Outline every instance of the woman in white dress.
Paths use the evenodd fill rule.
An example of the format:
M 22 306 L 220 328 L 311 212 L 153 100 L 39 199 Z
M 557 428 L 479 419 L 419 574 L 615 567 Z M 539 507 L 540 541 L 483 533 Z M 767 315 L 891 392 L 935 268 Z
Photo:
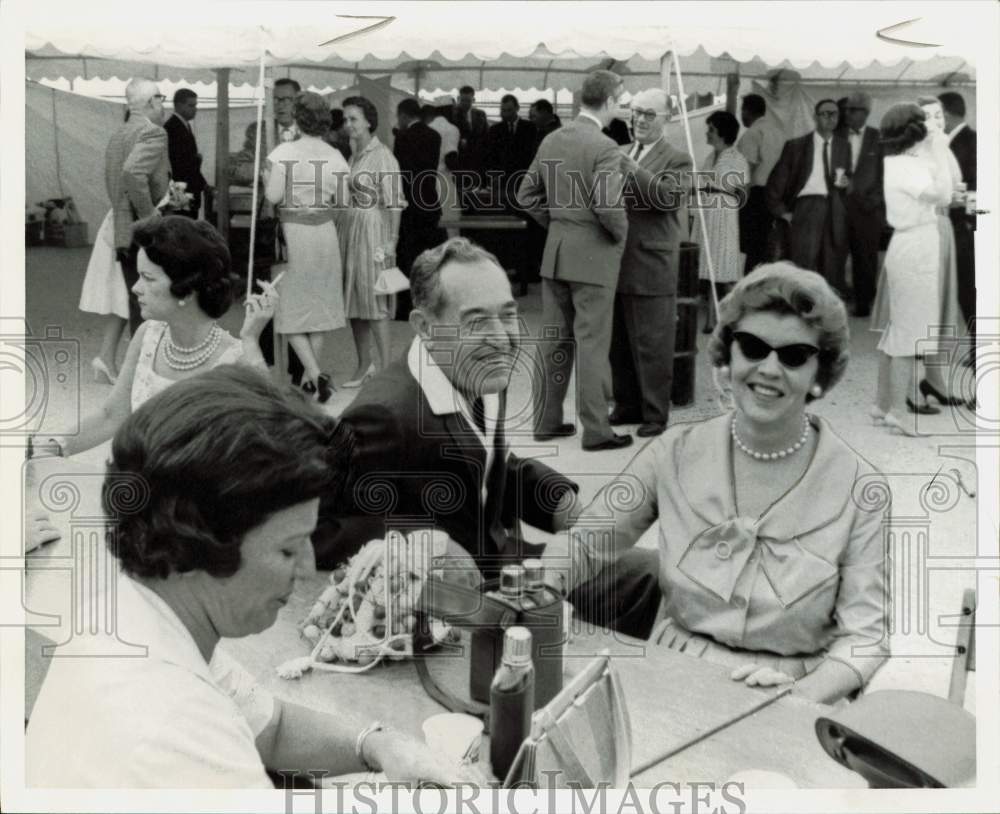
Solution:
M 225 241 L 210 224 L 180 216 L 165 216 L 138 223 L 135 229 L 135 239 L 141 248 L 138 254 L 139 279 L 134 288 L 144 321 L 129 344 L 119 377 L 101 409 L 82 418 L 77 434 L 59 435 L 41 440 L 31 439 L 31 456 L 68 456 L 84 452 L 110 439 L 124 420 L 146 400 L 174 383 L 221 364 L 241 362 L 267 369 L 258 344 L 259 335 L 273 315 L 278 298 L 272 283 L 261 283 L 264 293 L 248 297 L 245 321 L 238 340 L 222 329 L 216 321 L 230 308 L 238 278 L 231 270 L 231 257 Z M 36 544 L 54 539 L 42 513 L 32 511 L 28 538 Z
M 113 213 L 109 210 L 97 233 L 82 287 L 79 307 L 81 311 L 101 315 L 103 319 L 102 344 L 98 355 L 90 362 L 96 381 L 114 385 L 118 374 L 117 365 L 117 349 L 128 320 L 128 293 L 120 263 L 115 259 Z
M 714 173 L 702 179 L 701 204 L 704 213 L 705 231 L 702 233 L 701 218 L 695 212 L 693 241 L 707 248 L 711 255 L 718 299 L 724 297 L 730 286 L 741 278 L 745 257 L 739 250 L 739 207 L 750 176 L 750 168 L 746 159 L 734 145 L 739 132 L 739 123 L 735 116 L 725 111 L 718 111 L 707 117 L 707 140 L 713 150 L 699 170 Z M 709 290 L 706 323 L 703 330 L 708 334 L 713 329 L 715 318 L 712 296 Z M 700 266 L 699 278 L 710 284 L 707 260 L 703 256 Z
M 349 167 L 340 152 L 321 138 L 329 130 L 330 114 L 327 101 L 316 93 L 302 92 L 295 97 L 295 121 L 301 135 L 299 139 L 280 144 L 269 155 L 264 173 L 266 198 L 277 206 L 288 254 L 288 266 L 275 316 L 274 331 L 285 336 L 303 364 L 303 391 L 317 393 L 320 403 L 328 400 L 333 391 L 332 379 L 320 369 L 324 334 L 346 325 L 339 240 L 336 226 L 337 206 L 345 201 Z
M 115 438 L 103 490 L 109 542 L 120 566 L 115 591 L 120 636 L 146 647 L 144 658 L 54 658 L 25 734 L 26 772 L 29 786 L 77 788 L 163 788 L 274 789 L 267 770 L 340 775 L 362 771 L 383 772 L 388 782 L 483 783 L 486 779 L 408 735 L 364 717 L 365 710 L 319 711 L 271 695 L 246 669 L 219 648 L 221 638 L 245 637 L 271 628 L 291 596 L 297 579 L 316 576 L 310 535 L 315 527 L 320 496 L 336 489 L 346 467 L 345 445 L 334 420 L 308 405 L 301 396 L 240 365 L 225 365 L 184 381 L 157 395 L 124 422 Z M 126 501 L 120 495 L 138 478 L 149 488 L 147 501 Z
M 937 350 L 928 332 L 941 319 L 941 253 L 936 208 L 950 204 L 953 190 L 946 152 L 950 151 L 945 141 L 928 137 L 925 113 L 917 104 L 893 105 L 881 121 L 881 135 L 885 151 L 884 182 L 887 219 L 894 230 L 884 262 L 889 298 L 889 319 L 877 348 L 892 361 L 881 365 L 875 405 L 872 409 L 873 419 L 908 435 L 916 435 L 915 425 L 907 412 L 907 400 L 916 405 L 918 398 L 915 387 L 914 364 L 919 351 L 931 353 Z

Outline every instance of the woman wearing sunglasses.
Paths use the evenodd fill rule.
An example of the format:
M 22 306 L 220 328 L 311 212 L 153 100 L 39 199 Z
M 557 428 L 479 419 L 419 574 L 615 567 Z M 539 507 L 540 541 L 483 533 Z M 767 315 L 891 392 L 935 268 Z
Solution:
M 889 492 L 880 476 L 837 435 L 827 421 L 807 412 L 808 403 L 825 395 L 841 378 L 848 362 L 848 322 L 842 301 L 819 274 L 784 263 L 764 265 L 738 283 L 723 301 L 708 351 L 721 379 L 731 386 L 734 410 L 706 422 L 677 425 L 645 447 L 618 478 L 607 485 L 581 515 L 571 532 L 574 551 L 571 586 L 594 575 L 637 541 L 658 520 L 662 603 L 653 641 L 728 666 L 734 679 L 755 687 L 794 683 L 794 692 L 828 703 L 862 690 L 889 653 L 885 623 L 886 583 L 882 527 Z

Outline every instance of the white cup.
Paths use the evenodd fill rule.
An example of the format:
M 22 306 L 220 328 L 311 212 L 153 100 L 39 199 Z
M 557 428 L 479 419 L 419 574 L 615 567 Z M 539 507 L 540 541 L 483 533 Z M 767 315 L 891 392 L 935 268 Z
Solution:
M 473 716 L 460 713 L 444 713 L 431 716 L 423 722 L 422 727 L 426 743 L 432 750 L 436 751 L 458 763 L 467 757 L 474 759 L 478 756 L 479 744 L 484 728 L 483 721 Z

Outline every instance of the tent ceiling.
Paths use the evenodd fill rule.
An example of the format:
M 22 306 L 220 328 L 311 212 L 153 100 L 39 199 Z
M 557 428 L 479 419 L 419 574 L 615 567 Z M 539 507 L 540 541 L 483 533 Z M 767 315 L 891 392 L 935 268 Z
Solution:
M 101 26 L 90 14 L 75 22 L 29 24 L 26 33 L 26 70 L 28 78 L 123 78 L 140 75 L 176 81 L 214 81 L 213 67 L 231 67 L 233 82 L 254 81 L 261 48 L 268 50 L 267 62 L 311 85 L 351 85 L 358 75 L 393 75 L 395 84 L 410 86 L 417 70 L 422 87 L 453 87 L 467 83 L 483 88 L 576 87 L 581 74 L 613 60 L 628 84 L 645 85 L 659 74 L 659 57 L 671 48 L 681 55 L 682 72 L 713 81 L 737 67 L 744 77 L 764 77 L 771 68 L 795 69 L 806 82 L 956 82 L 974 80 L 973 55 L 960 45 L 974 40 L 975 17 L 912 4 L 781 4 L 773 14 L 763 15 L 760 4 L 604 3 L 377 3 L 283 4 L 280 13 L 252 6 L 258 26 L 231 26 L 210 13 L 201 28 Z M 936 48 L 905 48 L 880 40 L 874 32 L 922 13 L 924 19 L 897 35 L 942 45 Z M 782 21 L 782 31 L 761 25 L 766 17 Z M 238 4 L 219 4 L 233 11 Z

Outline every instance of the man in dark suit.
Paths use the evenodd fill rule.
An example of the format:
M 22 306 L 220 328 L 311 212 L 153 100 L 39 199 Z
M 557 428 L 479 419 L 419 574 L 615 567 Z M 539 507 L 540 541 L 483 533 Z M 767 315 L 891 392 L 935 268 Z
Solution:
M 565 529 L 578 513 L 577 484 L 539 461 L 512 454 L 507 438 L 517 428 L 506 421 L 507 389 L 518 356 L 522 327 L 508 279 L 492 255 L 464 238 L 456 238 L 419 256 L 410 273 L 414 308 L 409 319 L 416 335 L 406 358 L 392 364 L 365 385 L 342 416 L 352 448 L 349 479 L 343 495 L 331 495 L 322 502 L 313 541 L 319 567 L 332 568 L 370 539 L 383 537 L 387 529 L 438 528 L 466 550 L 486 578 L 496 578 L 503 565 L 541 554 L 545 547 L 524 541 L 520 522 L 554 533 Z M 596 599 L 622 624 L 622 606 L 642 598 L 649 604 L 651 587 L 656 585 L 656 551 L 641 551 L 596 598 L 591 588 L 572 597 L 591 609 Z M 644 619 L 628 631 L 640 632 L 651 620 Z
M 970 334 L 975 337 L 976 299 L 974 239 L 976 224 L 975 215 L 966 215 L 964 202 L 957 202 L 950 208 L 950 217 L 955 237 L 956 251 L 956 264 L 959 304 L 969 327 Z M 965 123 L 966 107 L 964 98 L 957 92 L 949 91 L 939 95 L 945 119 L 945 132 L 949 138 L 949 145 L 958 162 L 967 190 L 975 192 L 977 188 L 977 133 Z
M 527 293 L 526 289 L 527 283 L 537 283 L 540 279 L 541 264 L 547 235 L 547 231 L 536 219 L 528 217 L 525 247 L 524 268 L 521 279 L 523 293 Z M 537 99 L 529 108 L 529 119 L 536 127 L 536 136 L 532 159 L 545 137 L 561 127 L 562 123 L 559 116 L 555 114 L 552 103 L 545 99 Z
M 475 189 L 486 184 L 486 180 L 483 176 L 488 137 L 489 125 L 486 112 L 474 106 L 475 98 L 475 90 L 472 86 L 466 85 L 459 89 L 459 97 L 454 111 L 453 122 L 458 129 L 460 137 L 458 153 L 457 172 L 469 175 L 468 179 L 459 182 L 459 188 L 463 190 Z
M 444 231 L 438 227 L 442 212 L 437 190 L 436 172 L 438 167 L 442 136 L 422 121 L 421 108 L 416 99 L 404 99 L 397 106 L 397 128 L 393 149 L 402 174 L 402 188 L 408 206 L 402 211 L 396 261 L 400 269 L 407 276 L 414 261 L 422 252 L 443 242 L 446 238 Z M 407 305 L 403 318 L 408 317 L 409 309 Z
M 846 138 L 835 133 L 839 116 L 837 104 L 833 99 L 822 99 L 814 108 L 816 130 L 804 136 L 786 141 L 779 159 L 769 177 L 767 187 L 768 207 L 773 217 L 782 219 L 789 224 L 788 259 L 800 267 L 820 272 L 835 289 L 845 296 L 843 256 L 846 245 L 846 213 L 842 194 L 848 185 L 849 149 Z
M 545 99 L 537 99 L 531 106 L 529 110 L 529 119 L 536 127 L 536 138 L 535 151 L 546 136 L 562 126 L 559 116 L 555 114 L 552 103 Z
M 181 88 L 175 92 L 173 100 L 174 112 L 164 125 L 168 138 L 168 152 L 172 177 L 176 181 L 180 181 L 186 184 L 186 191 L 192 195 L 191 207 L 178 213 L 197 219 L 201 204 L 202 191 L 207 187 L 207 182 L 201 172 L 202 158 L 198 150 L 191 123 L 196 116 L 198 98 L 195 92 L 187 88 Z
M 522 176 L 529 166 L 534 156 L 536 147 L 536 129 L 533 123 L 519 117 L 519 102 L 515 96 L 508 94 L 501 99 L 500 110 L 501 121 L 491 126 L 487 139 L 486 167 L 491 183 L 497 184 L 500 201 L 508 208 L 516 205 L 516 190 Z
M 599 69 L 588 76 L 582 87 L 580 116 L 549 135 L 541 145 L 518 192 L 518 203 L 549 230 L 542 263 L 542 332 L 539 345 L 539 375 L 534 383 L 536 440 L 546 440 L 575 434 L 575 425 L 563 422 L 563 403 L 576 357 L 577 361 L 577 412 L 583 427 L 582 449 L 592 452 L 631 445 L 632 436 L 615 434 L 609 422 L 606 389 L 611 379 L 609 357 L 614 299 L 629 222 L 622 203 L 621 155 L 615 143 L 601 132 L 617 110 L 623 82 L 615 73 Z
M 883 157 L 878 130 L 865 125 L 871 110 L 871 95 L 857 90 L 848 96 L 845 105 L 845 118 L 840 130 L 850 149 L 849 181 L 844 198 L 847 220 L 847 247 L 851 257 L 854 301 L 854 317 L 869 317 L 874 295 L 878 264 L 878 250 L 885 219 L 883 187 Z
M 164 97 L 152 81 L 138 78 L 130 81 L 126 88 L 126 97 L 130 116 L 111 137 L 105 155 L 105 182 L 113 214 L 115 251 L 117 259 L 121 264 L 129 298 L 130 326 L 133 336 L 142 321 L 137 300 L 132 288 L 138 280 L 137 260 L 138 248 L 132 239 L 132 226 L 134 222 L 154 214 L 158 203 L 168 191 L 169 169 L 167 135 L 162 126 Z
M 639 92 L 632 101 L 634 144 L 622 148 L 622 169 L 625 176 L 625 199 L 629 228 L 617 288 L 610 359 L 615 407 L 610 418 L 611 424 L 641 423 L 636 434 L 643 438 L 664 432 L 669 418 L 676 323 L 677 254 L 682 240 L 687 236 L 687 215 L 683 191 L 690 186 L 691 156 L 671 147 L 662 136 L 669 113 L 667 93 L 657 88 Z

